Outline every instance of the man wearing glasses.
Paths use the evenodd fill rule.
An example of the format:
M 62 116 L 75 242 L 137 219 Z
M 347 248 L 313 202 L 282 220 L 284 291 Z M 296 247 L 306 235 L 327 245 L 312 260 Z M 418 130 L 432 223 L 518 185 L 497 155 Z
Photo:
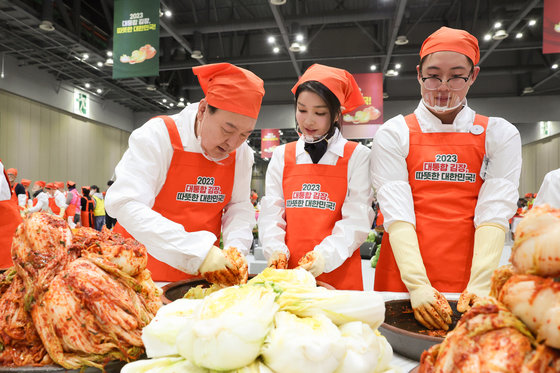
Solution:
M 440 292 L 461 293 L 457 309 L 464 313 L 478 297 L 489 295 L 491 274 L 499 263 L 509 218 L 515 214 L 521 165 L 521 144 L 519 132 L 512 124 L 502 118 L 479 115 L 467 105 L 466 96 L 469 89 L 476 80 L 480 70 L 478 63 L 480 55 L 477 39 L 466 31 L 442 27 L 425 40 L 420 51 L 420 62 L 417 69 L 422 99 L 413 114 L 393 118 L 386 122 L 376 134 L 371 152 L 372 182 L 385 220 L 384 226 L 387 233 L 383 238 L 380 256 L 375 275 L 374 289 L 380 291 L 409 292 L 416 319 L 428 328 L 447 330 L 451 320 L 451 308 Z

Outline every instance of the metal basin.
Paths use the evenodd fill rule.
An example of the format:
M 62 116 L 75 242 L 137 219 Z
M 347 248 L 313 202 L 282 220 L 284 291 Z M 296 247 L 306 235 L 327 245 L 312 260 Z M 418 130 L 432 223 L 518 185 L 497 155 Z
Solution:
M 434 345 L 443 342 L 444 338 L 442 337 L 427 335 L 428 330 L 422 325 L 415 320 L 411 305 L 408 299 L 402 300 L 394 300 L 385 302 L 386 309 L 385 314 L 385 322 L 379 327 L 379 331 L 385 336 L 395 352 L 414 360 L 420 361 L 421 353 Z M 456 310 L 457 301 L 448 301 L 453 311 L 452 322 L 449 330 L 453 329 L 460 318 L 462 314 Z

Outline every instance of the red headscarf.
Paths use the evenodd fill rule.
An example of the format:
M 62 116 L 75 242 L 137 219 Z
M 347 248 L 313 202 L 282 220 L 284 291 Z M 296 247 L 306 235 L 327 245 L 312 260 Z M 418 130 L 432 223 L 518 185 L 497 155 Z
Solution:
M 327 87 L 339 100 L 341 107 L 341 111 L 343 114 L 351 111 L 365 103 L 364 99 L 356 82 L 352 75 L 348 71 L 341 69 L 318 64 L 314 64 L 307 69 L 292 89 L 294 95 L 299 85 L 307 81 L 318 81 Z
M 256 119 L 260 110 L 262 99 L 265 93 L 263 81 L 253 73 L 245 69 L 226 63 L 219 63 L 193 67 L 193 72 L 198 78 L 200 84 L 206 96 L 206 101 L 211 105 L 217 108 L 247 116 Z
M 477 38 L 466 31 L 462 30 L 445 27 L 442 27 L 427 37 L 422 46 L 420 52 L 420 58 L 439 51 L 451 51 L 460 53 L 466 56 L 476 65 L 480 59 L 480 52 Z
M 75 186 L 76 184 L 74 181 L 70 180 L 69 180 L 66 182 L 67 186 Z
M 6 171 L 7 174 L 11 174 L 17 177 L 18 172 L 17 169 L 13 168 L 8 168 Z
M 27 179 L 22 179 L 21 182 L 22 185 L 26 187 L 27 187 L 31 184 L 31 180 Z
M 54 182 L 54 186 L 58 189 L 64 188 L 64 182 L 59 181 L 55 181 L 57 182 Z
M 55 189 L 55 187 L 54 183 L 50 182 L 48 183 L 47 183 L 45 187 L 48 189 Z
M 46 182 L 41 180 L 39 180 L 35 182 L 35 185 L 37 185 L 42 188 L 44 188 L 46 186 Z

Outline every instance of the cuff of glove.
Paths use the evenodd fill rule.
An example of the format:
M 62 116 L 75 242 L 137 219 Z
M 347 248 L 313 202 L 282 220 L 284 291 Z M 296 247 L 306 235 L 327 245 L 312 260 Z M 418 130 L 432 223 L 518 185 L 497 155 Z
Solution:
M 202 263 L 199 269 L 200 273 L 216 271 L 222 269 L 226 268 L 227 261 L 221 249 L 215 246 L 212 246 L 203 262 Z

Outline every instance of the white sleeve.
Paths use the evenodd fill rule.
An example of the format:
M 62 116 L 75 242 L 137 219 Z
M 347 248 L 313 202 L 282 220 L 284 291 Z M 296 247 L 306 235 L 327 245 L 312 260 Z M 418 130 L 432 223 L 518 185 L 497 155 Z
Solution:
M 547 204 L 554 208 L 560 208 L 560 169 L 557 169 L 546 174 L 543 182 L 534 201 L 533 206 Z
M 2 163 L 0 161 L 0 201 L 9 200 L 11 197 L 11 192 L 9 184 L 4 175 L 4 168 Z
M 331 235 L 327 236 L 314 249 L 321 253 L 325 259 L 325 272 L 330 272 L 342 265 L 366 239 L 370 231 L 374 216 L 372 207 L 373 191 L 369 176 L 369 160 L 370 150 L 362 145 L 358 145 L 350 158 L 348 165 L 348 179 L 347 194 L 341 209 L 342 219 L 336 222 Z
M 165 181 L 173 153 L 168 133 L 162 119 L 152 119 L 143 126 L 133 132 L 129 139 L 129 148 L 115 169 L 116 181 L 107 192 L 105 204 L 108 213 L 117 220 L 133 237 L 146 246 L 149 253 L 157 259 L 182 271 L 195 275 L 216 239 L 215 235 L 208 231 L 186 232 L 183 226 L 164 217 L 160 214 L 152 210 L 154 202 Z
M 405 221 L 415 225 L 416 221 L 412 194 L 408 178 L 408 172 L 406 160 L 409 149 L 409 131 L 403 116 L 400 115 L 386 122 L 377 132 L 374 138 L 370 158 L 371 176 L 372 184 L 376 191 L 380 208 L 384 217 L 384 223 L 385 231 L 394 221 Z
M 55 202 L 58 207 L 61 208 L 66 208 L 69 206 L 66 204 L 66 200 L 63 194 L 59 193 L 60 194 L 56 194 L 55 198 Z
M 224 214 L 222 218 L 222 229 L 224 244 L 224 248 L 228 246 L 236 247 L 243 255 L 247 255 L 252 244 L 253 238 L 252 231 L 256 224 L 255 215 L 255 210 L 250 200 L 250 186 L 254 159 L 253 150 L 245 144 L 237 150 L 236 154 L 239 153 L 236 159 L 235 170 L 235 178 L 230 202 L 226 205 Z
M 271 159 L 267 169 L 265 181 L 265 194 L 261 199 L 261 209 L 259 215 L 258 224 L 259 240 L 263 248 L 264 257 L 268 259 L 276 251 L 284 252 L 289 257 L 289 250 L 285 242 L 286 227 L 285 214 L 285 205 L 283 189 L 283 178 L 284 160 L 285 144 L 275 148 Z
M 29 208 L 28 213 L 31 213 L 41 211 L 50 211 L 48 202 L 48 198 L 47 194 L 43 192 L 44 193 L 39 193 L 37 196 L 37 203 L 34 207 Z
M 474 221 L 476 227 L 484 223 L 493 223 L 501 225 L 507 230 L 509 226 L 509 219 L 514 215 L 517 208 L 519 179 L 521 171 L 522 161 L 521 139 L 518 130 L 509 122 L 501 118 L 492 117 L 489 121 L 486 138 L 486 154 L 488 162 L 485 172 L 485 180 L 479 192 Z
M 18 205 L 23 208 L 27 207 L 26 206 L 27 195 L 25 194 L 20 194 L 16 197 L 18 197 Z

